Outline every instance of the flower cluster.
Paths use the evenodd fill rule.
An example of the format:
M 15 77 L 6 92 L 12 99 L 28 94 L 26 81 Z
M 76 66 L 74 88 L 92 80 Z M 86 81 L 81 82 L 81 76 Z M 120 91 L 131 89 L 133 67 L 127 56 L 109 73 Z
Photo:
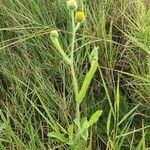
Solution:
M 85 15 L 83 11 L 77 11 L 75 14 L 75 19 L 77 23 L 81 23 L 84 22 L 85 18 Z M 68 0 L 67 3 L 68 10 L 69 8 L 71 11 L 75 11 L 78 7 L 76 0 Z

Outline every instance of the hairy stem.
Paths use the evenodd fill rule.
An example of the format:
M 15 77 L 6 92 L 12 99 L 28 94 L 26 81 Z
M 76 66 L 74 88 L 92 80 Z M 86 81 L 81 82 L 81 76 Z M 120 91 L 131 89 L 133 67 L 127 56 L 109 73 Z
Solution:
M 72 36 L 71 51 L 71 58 L 72 62 L 71 67 L 71 72 L 73 80 L 73 83 L 75 95 L 75 99 L 77 104 L 76 105 L 76 117 L 78 125 L 79 125 L 80 119 L 80 105 L 77 103 L 78 99 L 78 84 L 75 72 L 74 63 L 74 56 L 75 44 L 75 40 L 76 32 L 79 27 L 79 25 L 78 23 L 76 27 L 75 25 L 74 16 L 74 11 L 71 12 L 72 22 Z

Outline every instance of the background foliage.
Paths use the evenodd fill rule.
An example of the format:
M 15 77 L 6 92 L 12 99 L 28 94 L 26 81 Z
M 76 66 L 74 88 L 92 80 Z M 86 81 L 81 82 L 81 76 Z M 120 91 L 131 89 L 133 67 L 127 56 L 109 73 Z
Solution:
M 50 29 L 55 28 L 60 29 L 60 36 L 62 47 L 69 47 L 69 43 L 71 34 L 69 31 L 71 27 L 70 16 L 67 9 L 65 0 L 0 0 L 0 120 L 0 145 L 1 149 L 19 149 L 69 149 L 67 145 L 63 145 L 54 139 L 47 137 L 47 133 L 52 130 L 50 124 L 53 122 L 62 127 L 64 133 L 68 123 L 73 121 L 75 114 L 75 105 L 74 96 L 72 92 L 72 84 L 68 66 L 62 61 L 57 52 L 51 43 L 49 35 Z M 103 109 L 103 114 L 97 124 L 92 127 L 90 132 L 92 149 L 106 149 L 125 150 L 134 149 L 139 150 L 148 148 L 150 139 L 150 133 L 149 129 L 150 125 L 150 57 L 150 9 L 148 0 L 143 1 L 141 0 L 134 1 L 128 0 L 84 0 L 84 10 L 86 14 L 86 22 L 82 27 L 78 33 L 78 44 L 81 45 L 75 52 L 76 62 L 76 73 L 78 74 L 79 84 L 83 79 L 89 67 L 88 57 L 93 46 L 99 46 L 99 68 L 95 75 L 81 108 L 82 114 L 86 114 L 90 117 L 96 110 Z M 113 108 L 115 112 L 114 116 L 110 113 Z

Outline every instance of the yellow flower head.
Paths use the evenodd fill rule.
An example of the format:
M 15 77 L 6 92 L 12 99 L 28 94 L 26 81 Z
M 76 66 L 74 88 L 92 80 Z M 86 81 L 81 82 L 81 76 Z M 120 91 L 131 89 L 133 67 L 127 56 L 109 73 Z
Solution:
M 68 0 L 67 3 L 67 5 L 68 9 L 73 10 L 73 11 L 77 9 L 78 5 L 77 7 L 77 3 L 76 0 Z
M 80 11 L 76 12 L 75 16 L 75 20 L 79 23 L 80 23 L 84 22 L 85 18 L 85 15 L 83 11 Z
M 53 30 L 50 32 L 50 36 L 54 38 L 58 38 L 59 36 L 59 35 L 57 30 Z

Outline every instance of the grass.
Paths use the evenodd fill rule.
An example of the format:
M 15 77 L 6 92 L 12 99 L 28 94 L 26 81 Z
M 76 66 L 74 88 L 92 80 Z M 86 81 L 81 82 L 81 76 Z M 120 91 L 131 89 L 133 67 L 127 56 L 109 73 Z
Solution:
M 71 15 L 66 7 L 66 0 L 57 1 L 47 0 L 38 1 L 28 0 L 0 0 L 0 99 L 0 149 L 20 150 L 49 149 L 71 149 L 69 146 L 54 138 L 46 136 L 51 132 L 59 130 L 66 138 L 68 126 L 73 123 L 76 116 L 76 101 L 75 101 L 71 75 L 69 67 L 61 57 L 50 39 L 50 29 L 59 29 L 59 41 L 67 54 L 70 54 L 72 32 Z M 87 91 L 80 108 L 81 117 L 87 116 L 88 120 L 98 110 L 102 110 L 103 114 L 95 124 L 88 130 L 89 134 L 87 143 L 82 144 L 90 149 L 97 150 L 103 149 L 112 150 L 146 150 L 150 145 L 150 93 L 150 60 L 149 56 L 150 52 L 150 9 L 148 0 L 139 0 L 135 1 L 125 0 L 85 0 L 83 6 L 81 0 L 79 9 L 83 8 L 86 15 L 86 21 L 80 27 L 76 34 L 76 41 L 74 55 L 74 61 L 75 71 L 80 89 L 90 66 L 89 57 L 94 46 L 99 47 L 98 52 L 99 56 L 98 63 L 98 68 Z

